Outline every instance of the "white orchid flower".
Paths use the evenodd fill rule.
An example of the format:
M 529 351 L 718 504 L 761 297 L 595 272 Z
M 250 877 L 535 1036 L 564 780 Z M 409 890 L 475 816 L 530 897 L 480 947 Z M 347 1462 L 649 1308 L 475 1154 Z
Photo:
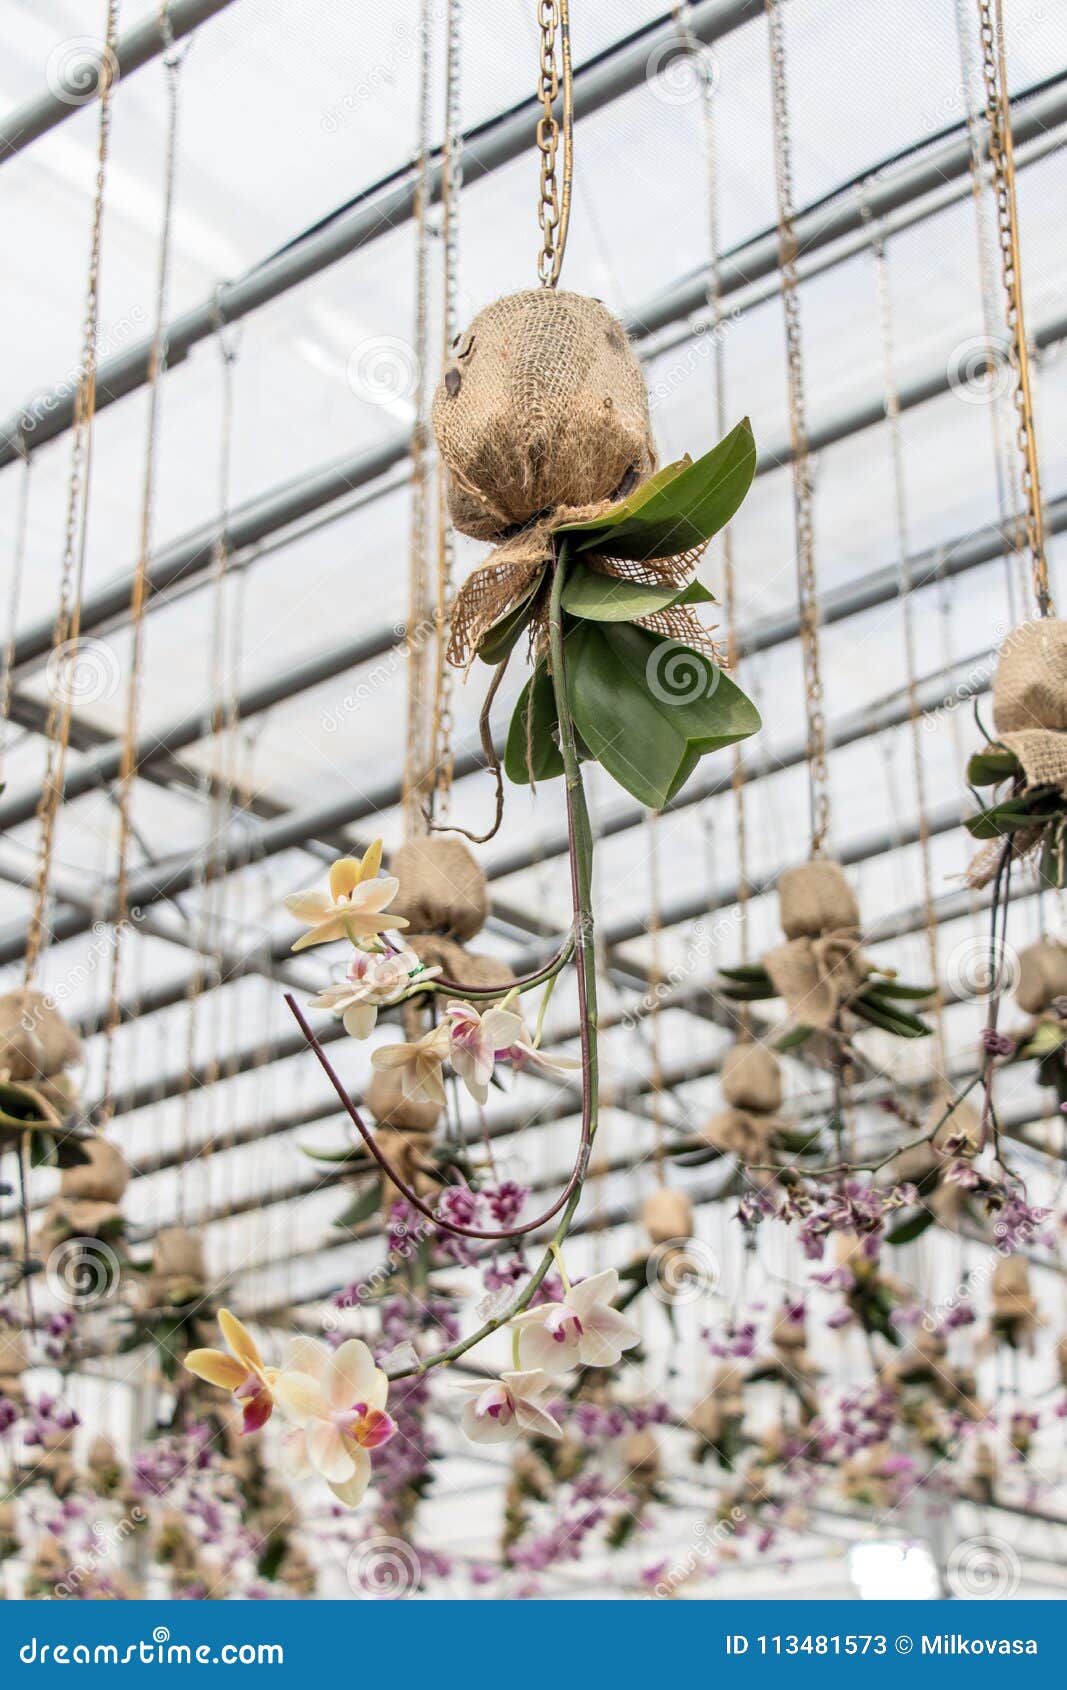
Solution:
M 411 1101 L 425 1101 L 443 1107 L 447 1103 L 441 1066 L 449 1054 L 449 1026 L 444 1021 L 416 1041 L 387 1046 L 374 1050 L 371 1063 L 375 1068 L 397 1071 L 404 1096 Z
M 295 1339 L 284 1367 L 273 1382 L 274 1398 L 295 1427 L 283 1441 L 282 1460 L 287 1473 L 294 1479 L 313 1471 L 321 1475 L 341 1502 L 350 1507 L 356 1506 L 366 1491 L 371 1472 L 369 1450 L 379 1447 L 395 1434 L 396 1424 L 385 1411 L 388 1389 L 388 1378 L 374 1363 L 370 1350 L 361 1340 L 349 1339 L 333 1352 L 310 1338 Z
M 562 1428 L 539 1401 L 552 1386 L 552 1380 L 541 1369 L 521 1372 L 505 1372 L 496 1380 L 466 1384 L 459 1388 L 472 1396 L 462 1409 L 461 1424 L 465 1434 L 472 1442 L 489 1443 L 513 1441 L 524 1433 L 555 1438 L 562 1437 Z
M 398 1003 L 442 971 L 438 966 L 425 967 L 413 951 L 403 947 L 391 953 L 375 954 L 359 951 L 354 954 L 343 980 L 328 987 L 311 1001 L 311 1007 L 330 1010 L 343 1021 L 346 1031 L 355 1038 L 366 1039 L 375 1027 L 379 1007 Z
M 393 876 L 379 876 L 382 853 L 382 841 L 374 842 L 361 859 L 343 858 L 334 862 L 329 872 L 329 892 L 313 888 L 285 899 L 289 912 L 310 929 L 291 946 L 293 952 L 315 945 L 348 937 L 355 944 L 366 938 L 374 939 L 383 931 L 408 927 L 407 919 L 397 916 L 388 917 L 383 913 L 397 895 L 400 882 Z
M 578 1366 L 615 1366 L 623 1353 L 639 1341 L 638 1330 L 612 1306 L 620 1288 L 617 1270 L 607 1269 L 569 1288 L 562 1302 L 542 1305 L 516 1315 L 510 1324 L 518 1331 L 519 1357 L 524 1366 L 553 1374 L 565 1373 Z

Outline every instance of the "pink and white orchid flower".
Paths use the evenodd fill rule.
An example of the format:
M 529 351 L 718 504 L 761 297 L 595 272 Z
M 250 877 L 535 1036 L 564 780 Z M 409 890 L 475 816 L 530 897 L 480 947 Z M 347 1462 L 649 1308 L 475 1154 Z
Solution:
M 581 1066 L 575 1059 L 548 1057 L 534 1044 L 521 1016 L 506 1007 L 506 1001 L 481 1013 L 473 1005 L 452 1003 L 446 1012 L 446 1021 L 450 1030 L 449 1058 L 455 1071 L 476 1101 L 484 1106 L 496 1064 L 506 1062 L 517 1068 L 532 1068 L 546 1076 L 557 1077 L 569 1069 Z
M 413 951 L 402 948 L 390 953 L 376 954 L 358 951 L 354 954 L 343 980 L 328 987 L 311 1001 L 311 1007 L 330 1010 L 343 1021 L 346 1032 L 359 1039 L 367 1038 L 376 1024 L 378 1007 L 400 1002 L 426 982 L 441 973 L 440 967 L 425 967 Z
M 562 1302 L 545 1304 L 516 1315 L 510 1324 L 518 1331 L 519 1357 L 525 1367 L 540 1369 L 549 1374 L 562 1374 L 578 1366 L 615 1366 L 624 1351 L 638 1343 L 639 1331 L 612 1306 L 619 1289 L 618 1271 L 609 1268 L 567 1289 Z
M 461 1424 L 465 1434 L 472 1442 L 491 1443 L 513 1441 L 524 1433 L 553 1438 L 562 1437 L 562 1428 L 539 1400 L 552 1388 L 552 1380 L 541 1369 L 521 1372 L 505 1372 L 496 1380 L 462 1385 L 461 1389 L 472 1397 L 462 1409 Z
M 371 1472 L 370 1450 L 381 1446 L 395 1434 L 396 1424 L 385 1411 L 389 1383 L 384 1372 L 375 1366 L 369 1347 L 358 1339 L 347 1340 L 334 1353 L 310 1338 L 295 1339 L 287 1359 L 289 1364 L 279 1371 L 273 1388 L 277 1402 L 296 1427 L 283 1442 L 283 1462 L 289 1474 L 295 1478 L 314 1470 L 323 1477 L 339 1500 L 347 1506 L 355 1507 L 365 1494 Z

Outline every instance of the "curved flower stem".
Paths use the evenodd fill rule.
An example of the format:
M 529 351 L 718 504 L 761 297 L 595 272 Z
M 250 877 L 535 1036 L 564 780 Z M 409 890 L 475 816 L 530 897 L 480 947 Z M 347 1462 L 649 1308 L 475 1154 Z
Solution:
M 564 768 L 574 920 L 579 943 L 576 969 L 580 1014 L 583 1067 L 583 1135 L 578 1173 L 552 1238 L 518 1298 L 500 1315 L 490 1319 L 468 1337 L 413 1366 L 389 1376 L 396 1380 L 453 1362 L 528 1307 L 557 1257 L 581 1198 L 591 1147 L 597 1129 L 599 1100 L 597 1034 L 596 962 L 592 905 L 593 838 L 577 752 L 574 727 L 565 690 L 561 599 L 566 570 L 566 554 L 564 541 L 555 567 L 549 609 L 550 670 L 554 687 Z
M 555 956 L 539 970 L 500 986 L 489 988 L 469 988 L 457 982 L 439 976 L 419 987 L 417 995 L 424 992 L 443 994 L 473 1002 L 495 1001 L 514 991 L 525 992 L 554 979 L 572 958 L 575 950 L 575 938 L 572 931 L 567 937 Z

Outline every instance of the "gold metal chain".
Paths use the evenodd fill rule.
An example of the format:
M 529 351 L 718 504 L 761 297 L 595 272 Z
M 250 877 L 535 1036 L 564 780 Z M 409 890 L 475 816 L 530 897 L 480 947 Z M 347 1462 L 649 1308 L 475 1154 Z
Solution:
M 536 142 L 540 157 L 540 193 L 538 215 L 543 244 L 538 256 L 538 273 L 542 286 L 556 287 L 560 274 L 568 235 L 573 177 L 573 99 L 569 9 L 569 0 L 538 0 L 538 20 L 540 32 L 540 69 L 539 90 L 543 111 L 537 123 Z M 562 185 L 557 179 L 557 161 L 562 133 Z M 554 109 L 562 87 L 562 130 Z
M 1043 617 L 1053 615 L 1044 533 L 1043 513 L 1033 411 L 1029 353 L 1024 316 L 1010 100 L 1006 70 L 1002 0 L 978 0 L 978 7 L 989 140 L 1001 264 L 1001 277 L 1005 296 L 1010 358 L 1015 383 L 1016 439 L 1022 463 L 1025 534 L 1030 555 L 1033 586 L 1039 614 Z
M 830 807 L 823 686 L 821 674 L 813 509 L 814 489 L 807 431 L 803 355 L 797 268 L 798 244 L 795 227 L 784 35 L 779 0 L 765 0 L 770 46 L 773 101 L 775 171 L 778 215 L 780 284 L 785 318 L 800 636 L 806 699 L 807 739 L 811 816 L 811 857 L 820 857 L 825 847 L 830 821 Z
M 64 652 L 68 666 L 75 664 L 80 634 L 82 589 L 86 554 L 88 505 L 91 476 L 92 421 L 95 409 L 99 310 L 99 283 L 105 184 L 109 150 L 118 25 L 119 0 L 108 0 L 100 68 L 98 140 L 79 386 L 75 401 L 58 608 L 53 629 L 52 653 Z M 46 728 L 46 765 L 38 809 L 39 843 L 33 902 L 25 953 L 25 980 L 32 985 L 44 939 L 56 821 L 63 794 L 74 697 L 74 685 L 64 684 L 57 668 Z
M 437 524 L 435 626 L 435 658 L 432 735 L 432 763 L 434 774 L 433 813 L 437 823 L 448 819 L 454 767 L 452 736 L 454 723 L 452 707 L 454 669 L 447 661 L 449 620 L 454 582 L 454 536 L 447 505 L 447 477 L 439 459 L 437 466 Z M 460 115 L 461 0 L 448 0 L 446 19 L 447 35 L 444 138 L 441 169 L 443 298 L 442 315 L 442 370 L 447 363 L 458 328 L 457 318 L 459 209 L 462 184 L 462 139 Z

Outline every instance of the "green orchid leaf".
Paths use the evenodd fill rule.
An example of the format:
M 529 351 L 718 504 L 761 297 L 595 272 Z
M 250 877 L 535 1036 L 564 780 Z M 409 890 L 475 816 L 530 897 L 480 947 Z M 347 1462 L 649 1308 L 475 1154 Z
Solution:
M 744 738 L 759 729 L 760 715 L 749 699 L 702 654 L 632 625 L 583 621 L 576 624 L 567 640 L 566 667 L 568 698 L 576 729 L 595 758 L 631 795 L 651 809 L 663 809 L 693 771 L 701 755 Z
M 370 1219 L 377 1213 L 382 1201 L 384 1177 L 373 1180 L 359 1193 L 334 1222 L 335 1227 L 344 1230 L 351 1230 Z
M 510 722 L 505 749 L 504 766 L 508 779 L 519 785 L 529 785 L 528 742 L 534 780 L 540 783 L 564 774 L 564 765 L 558 742 L 559 724 L 552 681 L 544 664 L 539 662 L 519 697 Z
M 766 969 L 762 963 L 757 963 L 727 967 L 720 967 L 718 971 L 722 977 L 729 980 L 755 982 L 766 982 L 769 977 Z
M 777 1040 L 775 1048 L 780 1053 L 785 1053 L 802 1045 L 811 1037 L 813 1030 L 810 1026 L 799 1024 Z
M 1022 772 L 1018 759 L 1015 754 L 1005 748 L 997 747 L 973 754 L 968 763 L 967 774 L 968 783 L 976 787 L 995 785 Z
M 928 1037 L 931 1029 L 920 1019 L 896 1008 L 868 991 L 851 998 L 848 1006 L 857 1014 L 874 1026 L 895 1036 L 905 1038 Z
M 927 1209 L 922 1209 L 906 1216 L 887 1232 L 887 1242 L 891 1245 L 901 1245 L 911 1242 L 921 1236 L 935 1220 L 935 1214 Z
M 543 578 L 543 571 L 525 597 L 488 629 L 478 647 L 477 656 L 490 666 L 496 666 L 509 654 L 528 625 L 533 612 L 536 595 Z
M 924 1001 L 933 997 L 933 988 L 909 985 L 892 978 L 874 977 L 868 990 L 880 997 L 919 1001 Z
M 615 557 L 642 560 L 670 556 L 702 546 L 729 522 L 747 493 L 756 469 L 756 452 L 750 424 L 747 417 L 708 453 L 694 462 L 670 466 L 596 520 L 564 526 L 559 532 L 572 534 L 571 554 L 596 551 Z
M 624 622 L 655 614 L 679 605 L 715 602 L 713 595 L 697 580 L 680 590 L 672 585 L 652 585 L 622 580 L 600 573 L 581 563 L 575 563 L 570 570 L 561 601 L 564 610 L 575 617 L 607 622 Z

